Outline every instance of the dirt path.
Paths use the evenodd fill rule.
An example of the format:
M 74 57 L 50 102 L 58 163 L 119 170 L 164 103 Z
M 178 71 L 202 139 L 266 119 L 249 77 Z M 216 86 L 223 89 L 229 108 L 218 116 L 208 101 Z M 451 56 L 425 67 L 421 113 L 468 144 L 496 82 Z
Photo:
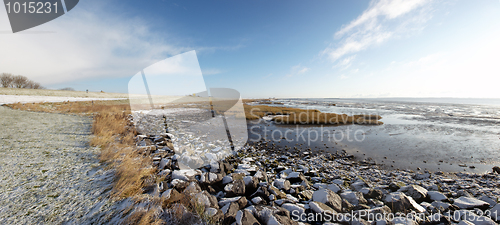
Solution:
M 105 219 L 101 216 L 112 204 L 107 199 L 108 193 L 112 187 L 113 171 L 105 170 L 98 160 L 99 149 L 88 146 L 91 122 L 89 118 L 69 115 L 27 112 L 14 110 L 0 106 L 0 224 L 55 224 L 68 223 L 73 224 L 100 223 Z

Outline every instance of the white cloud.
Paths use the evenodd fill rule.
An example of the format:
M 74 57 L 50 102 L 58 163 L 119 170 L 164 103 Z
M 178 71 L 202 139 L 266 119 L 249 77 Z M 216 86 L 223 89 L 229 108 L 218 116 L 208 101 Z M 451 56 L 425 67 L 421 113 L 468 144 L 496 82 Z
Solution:
M 0 49 L 4 52 L 0 56 L 0 72 L 6 72 L 24 75 L 45 85 L 50 85 L 84 79 L 126 77 L 133 75 L 142 69 L 171 56 L 192 50 L 176 39 L 168 35 L 168 31 L 153 30 L 149 22 L 137 17 L 128 15 L 108 2 L 90 0 L 80 2 L 74 9 L 59 18 L 29 30 L 14 34 L 7 32 L 10 28 L 5 9 L 0 6 Z M 219 50 L 235 50 L 243 47 L 239 45 L 231 47 L 198 47 L 197 51 L 208 52 Z M 223 71 L 216 69 L 209 69 L 204 71 L 206 75 L 220 73 Z M 113 10 L 106 10 L 113 7 Z
M 355 59 L 356 55 L 355 55 L 345 58 L 335 65 L 334 68 L 340 67 L 343 70 L 348 68 L 352 65 L 352 61 Z
M 299 75 L 305 73 L 310 70 L 310 68 L 302 66 L 299 64 L 300 65 L 296 65 L 291 68 L 290 73 L 285 76 L 287 77 L 291 77 L 297 75 Z
M 363 12 L 360 16 L 343 27 L 334 34 L 335 38 L 340 40 L 336 45 L 332 44 L 321 52 L 330 58 L 334 62 L 343 57 L 349 54 L 359 52 L 371 46 L 383 43 L 392 38 L 417 30 L 421 30 L 424 24 L 430 17 L 428 14 L 429 10 L 428 6 L 430 2 L 429 0 L 381 0 L 379 1 L 372 1 L 368 9 Z
M 343 79 L 341 80 L 346 79 L 350 77 L 345 75 L 345 74 L 341 74 L 343 75 L 340 75 L 340 79 Z

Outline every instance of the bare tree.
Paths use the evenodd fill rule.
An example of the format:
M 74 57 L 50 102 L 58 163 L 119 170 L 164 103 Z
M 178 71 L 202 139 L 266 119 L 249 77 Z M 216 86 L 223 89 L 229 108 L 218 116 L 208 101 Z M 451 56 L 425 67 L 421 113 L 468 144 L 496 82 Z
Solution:
M 13 77 L 12 74 L 6 73 L 2 73 L 2 75 L 0 77 L 0 82 L 2 86 L 2 87 L 6 88 L 11 87 L 13 81 Z
M 24 88 L 26 85 L 28 81 L 28 78 L 24 76 L 20 75 L 17 75 L 13 77 L 13 87 L 18 88 Z
M 20 75 L 13 76 L 12 74 L 4 73 L 0 76 L 0 80 L 2 87 L 19 88 L 39 89 L 43 89 L 43 87 L 38 83 L 28 79 L 27 77 Z

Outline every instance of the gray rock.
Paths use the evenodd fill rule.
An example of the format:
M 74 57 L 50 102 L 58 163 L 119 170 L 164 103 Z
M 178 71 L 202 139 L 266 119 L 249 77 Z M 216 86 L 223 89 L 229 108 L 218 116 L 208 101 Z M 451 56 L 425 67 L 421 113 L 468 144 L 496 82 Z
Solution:
M 394 192 L 395 191 L 399 190 L 403 185 L 400 184 L 395 182 L 391 182 L 388 187 L 390 190 Z
M 274 186 L 281 190 L 283 190 L 287 191 L 291 188 L 290 183 L 290 181 L 283 179 L 276 179 L 274 182 Z
M 238 201 L 241 197 L 239 195 L 238 197 L 226 198 L 221 198 L 219 202 L 218 203 L 219 206 L 222 207 L 223 207 L 230 203 Z
M 200 175 L 199 171 L 193 170 L 174 170 L 172 173 L 172 179 L 177 179 L 187 181 L 193 181 L 197 180 L 195 178 L 196 175 Z
M 211 205 L 210 198 L 209 200 L 208 196 L 204 194 L 206 193 L 200 192 L 196 194 L 195 193 L 193 200 L 196 200 L 196 203 L 205 207 L 205 208 L 209 208 Z
M 365 195 L 365 193 L 363 193 L 365 198 L 371 199 L 375 199 L 379 200 L 382 199 L 383 195 L 383 192 L 381 190 L 369 188 Z
M 305 213 L 305 208 L 302 206 L 295 204 L 289 203 L 285 203 L 280 206 L 290 212 L 290 215 L 301 215 Z
M 326 188 L 336 193 L 337 193 L 342 190 L 338 185 L 333 183 L 334 184 L 329 184 Z
M 500 174 L 500 167 L 496 166 L 492 168 L 493 172 L 499 174 Z
M 274 195 L 275 197 L 279 199 L 283 199 L 286 198 L 286 194 L 285 193 L 281 191 L 277 188 L 273 186 L 269 186 L 268 190 L 270 194 Z M 271 200 L 270 197 L 269 200 Z
M 420 202 L 424 201 L 427 197 L 427 195 L 428 191 L 424 188 L 418 185 L 411 185 L 401 188 L 401 191 L 405 192 L 406 195 L 412 197 L 415 201 Z
M 303 200 L 307 201 L 311 199 L 312 199 L 313 195 L 313 191 L 309 190 L 304 190 L 306 191 L 303 191 L 298 194 L 299 198 L 303 199 Z
M 404 193 L 400 192 L 393 192 L 395 193 L 390 193 L 385 196 L 384 201 L 386 205 L 390 207 L 393 212 L 407 212 L 411 210 L 413 210 L 420 213 L 425 211 L 425 209 L 413 200 L 413 198 L 406 196 Z
M 440 192 L 436 191 L 428 191 L 427 194 L 431 200 L 436 201 L 447 201 L 448 199 L 445 195 Z
M 453 204 L 457 206 L 458 208 L 463 209 L 468 209 L 479 208 L 483 209 L 489 207 L 489 203 L 479 200 L 475 198 L 462 196 L 462 197 L 459 198 L 454 200 Z
M 262 203 L 263 201 L 264 200 L 260 197 L 255 197 L 251 199 L 251 202 L 256 205 Z
M 165 167 L 169 168 L 171 165 L 171 160 L 166 158 L 165 158 L 161 159 L 161 160 L 159 164 L 159 169 L 161 170 L 165 169 Z
M 290 219 L 290 216 L 289 211 L 282 208 L 279 208 L 266 206 L 262 207 L 259 206 L 255 207 L 255 216 L 261 221 L 265 224 L 281 225 L 285 225 L 290 224 L 297 225 L 298 223 L 297 222 Z
M 201 192 L 201 188 L 199 186 L 197 182 L 192 182 L 184 189 L 183 193 L 189 195 L 193 195 L 198 193 Z
M 299 172 L 291 172 L 287 177 L 286 179 L 290 181 L 290 183 L 301 183 L 303 181 L 307 181 L 306 177 L 301 173 Z
M 217 209 L 213 208 L 206 208 L 205 210 L 205 214 L 210 217 L 212 217 L 216 215 L 218 211 Z
M 171 184 L 172 187 L 178 190 L 182 190 L 188 186 L 189 184 L 188 182 L 183 180 L 177 179 L 173 179 L 170 184 Z
M 224 219 L 223 223 L 226 224 L 230 224 L 236 221 L 236 215 L 239 210 L 239 206 L 238 203 L 234 202 L 231 202 L 228 207 L 227 212 L 224 213 Z
M 323 203 L 329 206 L 335 210 L 337 212 L 341 212 L 342 210 L 342 200 L 340 196 L 334 192 L 328 189 L 320 189 L 322 190 L 315 191 L 313 194 L 313 201 L 315 201 Z
M 313 201 L 309 203 L 309 206 L 312 211 L 316 213 L 318 213 L 325 214 L 323 213 L 333 214 L 337 213 L 335 210 L 323 203 L 319 202 L 318 202 Z
M 494 220 L 499 221 L 500 221 L 500 203 L 498 204 L 496 204 L 490 211 L 491 214 L 490 214 Z
M 350 185 L 351 189 L 353 189 L 357 191 L 359 191 L 363 188 L 365 187 L 369 187 L 368 184 L 367 185 L 364 181 L 360 180 L 358 180 L 356 181 Z
M 360 192 L 355 192 L 348 190 L 346 190 L 340 194 L 341 198 L 346 200 L 350 203 L 355 206 L 357 206 L 360 204 L 366 204 L 367 202 L 362 193 Z
M 228 176 L 223 177 L 222 182 L 223 184 L 227 184 L 232 182 L 233 180 L 232 176 L 230 175 L 226 175 Z
M 496 201 L 485 195 L 482 195 L 482 196 L 478 198 L 478 199 L 486 202 L 490 204 L 490 206 L 494 206 L 498 203 Z
M 226 192 L 226 197 L 228 197 L 241 196 L 245 194 L 245 185 L 243 180 L 241 179 L 237 179 L 239 180 L 234 180 L 233 182 L 228 184 L 224 187 L 224 191 Z
M 236 221 L 235 221 L 237 225 L 260 225 L 260 224 L 253 214 L 247 210 L 239 210 L 236 215 Z

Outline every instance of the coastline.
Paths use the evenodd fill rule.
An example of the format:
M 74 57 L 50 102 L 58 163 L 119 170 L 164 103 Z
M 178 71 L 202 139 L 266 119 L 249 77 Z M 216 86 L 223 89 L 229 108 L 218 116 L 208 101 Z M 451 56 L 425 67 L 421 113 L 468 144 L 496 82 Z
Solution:
M 500 207 L 497 203 L 500 195 L 500 177 L 498 173 L 449 173 L 439 172 L 383 169 L 371 161 L 357 159 L 343 151 L 328 152 L 321 148 L 303 149 L 292 151 L 277 148 L 276 143 L 259 141 L 253 143 L 218 162 L 214 162 L 197 169 L 180 169 L 178 156 L 173 147 L 171 134 L 144 135 L 139 133 L 133 137 L 135 148 L 127 150 L 143 162 L 138 168 L 154 172 L 138 177 L 141 182 L 138 191 L 123 199 L 122 204 L 128 205 L 127 214 L 116 217 L 123 222 L 145 224 L 153 223 L 182 224 L 193 224 L 198 222 L 230 224 L 234 222 L 246 225 L 248 221 L 263 224 L 300 224 L 305 221 L 320 225 L 333 215 L 346 215 L 342 221 L 328 221 L 351 225 L 353 218 L 359 218 L 354 222 L 366 224 L 371 219 L 360 214 L 379 213 L 409 215 L 409 212 L 421 213 L 425 218 L 415 222 L 421 224 L 434 221 L 437 214 L 440 222 L 457 223 L 465 218 L 453 217 L 456 213 L 489 222 L 494 220 L 469 210 L 476 208 L 480 210 L 500 211 Z M 315 220 L 295 221 L 297 213 L 313 214 Z M 402 219 L 398 217 L 393 223 L 415 224 L 413 220 Z M 27 108 L 40 106 L 33 104 L 25 104 Z M 388 219 L 383 223 L 392 223 Z
M 214 162 L 197 169 L 179 169 L 180 156 L 175 154 L 174 150 L 158 143 L 174 137 L 166 135 L 140 135 L 142 153 L 151 158 L 163 181 L 150 189 L 149 194 L 154 198 L 161 198 L 167 210 L 159 217 L 168 218 L 168 222 L 186 223 L 184 216 L 175 217 L 177 209 L 191 215 L 187 217 L 200 219 L 209 218 L 224 224 L 248 224 L 243 221 L 256 222 L 262 224 L 297 224 L 301 221 L 294 221 L 293 215 L 297 212 L 318 215 L 323 215 L 321 220 L 307 221 L 316 224 L 324 223 L 327 213 L 352 215 L 347 219 L 340 221 L 328 221 L 351 224 L 354 215 L 378 212 L 408 214 L 412 212 L 425 217 L 420 220 L 396 220 L 392 223 L 401 222 L 407 224 L 424 224 L 434 222 L 457 223 L 467 219 L 454 217 L 457 213 L 461 215 L 466 214 L 473 218 L 493 223 L 492 219 L 469 210 L 476 208 L 480 210 L 498 211 L 500 207 L 497 203 L 500 195 L 500 175 L 492 172 L 483 174 L 460 172 L 438 172 L 391 169 L 382 169 L 379 165 L 368 160 L 359 161 L 344 151 L 327 152 L 322 149 L 294 149 L 278 148 L 275 142 L 257 141 L 219 162 Z M 366 224 L 369 218 L 362 218 L 355 222 Z M 188 202 L 181 200 L 187 197 L 192 200 Z

